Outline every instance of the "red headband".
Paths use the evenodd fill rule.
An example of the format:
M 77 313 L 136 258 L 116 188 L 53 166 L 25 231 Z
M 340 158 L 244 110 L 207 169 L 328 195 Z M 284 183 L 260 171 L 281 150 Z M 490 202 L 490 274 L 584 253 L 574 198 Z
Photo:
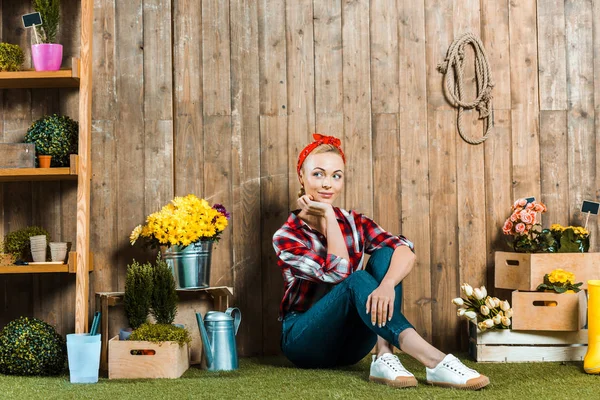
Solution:
M 328 144 L 332 145 L 338 149 L 345 165 L 345 156 L 341 148 L 341 142 L 338 138 L 331 136 L 325 136 L 317 133 L 313 134 L 314 141 L 307 145 L 300 153 L 298 157 L 297 170 L 298 177 L 300 175 L 300 171 L 303 163 L 307 157 L 313 150 L 319 146 L 324 144 Z

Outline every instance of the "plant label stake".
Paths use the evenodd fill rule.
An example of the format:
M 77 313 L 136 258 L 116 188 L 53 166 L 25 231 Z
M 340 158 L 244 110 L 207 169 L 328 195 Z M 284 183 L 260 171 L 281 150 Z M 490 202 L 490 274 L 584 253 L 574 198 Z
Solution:
M 25 28 L 34 27 L 33 31 L 36 38 L 36 42 L 39 43 L 39 38 L 37 34 L 37 29 L 36 31 L 35 26 L 42 25 L 42 20 L 41 16 L 39 12 L 35 12 L 33 13 L 26 14 L 22 16 L 23 24 Z
M 528 202 L 526 203 L 531 203 L 535 201 L 535 197 L 528 197 L 524 199 Z
M 587 225 L 589 220 L 590 214 L 598 215 L 600 208 L 600 203 L 596 202 L 588 201 L 583 201 L 582 205 L 581 212 L 587 214 L 584 228 L 587 229 Z

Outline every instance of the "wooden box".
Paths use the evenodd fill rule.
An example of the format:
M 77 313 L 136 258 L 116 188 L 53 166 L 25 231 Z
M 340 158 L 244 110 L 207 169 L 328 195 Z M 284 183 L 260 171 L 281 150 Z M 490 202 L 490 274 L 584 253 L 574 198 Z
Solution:
M 109 379 L 131 379 L 154 378 L 169 378 L 173 379 L 178 378 L 189 368 L 189 363 L 188 348 L 187 344 L 180 347 L 178 343 L 174 342 L 166 342 L 159 344 L 143 341 L 120 341 L 117 335 L 109 341 L 109 360 L 108 375 Z M 141 354 L 139 355 L 133 354 L 137 351 L 141 351 L 154 354 Z
M 204 316 L 207 311 L 215 310 L 224 311 L 229 305 L 229 300 L 234 292 L 232 287 L 213 287 L 205 289 L 178 291 L 178 311 L 174 323 L 183 325 L 190 333 L 192 340 L 189 351 L 190 364 L 202 364 L 203 359 L 202 348 L 202 343 L 195 313 L 199 312 Z M 124 292 L 97 292 L 96 297 L 96 310 L 102 312 L 101 327 L 102 338 L 100 370 L 105 377 L 108 369 L 108 338 L 118 335 L 119 330 L 128 326 L 128 322 L 124 310 L 123 300 Z
M 479 362 L 534 362 L 557 361 L 582 361 L 587 351 L 588 330 L 582 330 L 571 332 L 533 331 L 513 331 L 509 329 L 499 330 L 480 331 L 475 324 L 469 322 L 469 352 L 472 358 Z
M 514 291 L 512 294 L 512 307 L 513 311 L 512 324 L 512 330 L 553 331 L 577 331 L 583 328 L 586 323 L 587 311 L 587 297 L 584 290 L 577 293 L 565 293 L 561 294 L 542 292 L 526 292 Z
M 531 291 L 536 290 L 537 286 L 543 282 L 544 275 L 556 269 L 562 269 L 574 273 L 576 282 L 583 282 L 582 289 L 587 289 L 587 280 L 600 279 L 600 253 L 527 253 L 495 252 L 495 288 Z
M 35 145 L 32 143 L 0 143 L 0 153 L 3 157 L 0 157 L 0 168 L 35 168 Z

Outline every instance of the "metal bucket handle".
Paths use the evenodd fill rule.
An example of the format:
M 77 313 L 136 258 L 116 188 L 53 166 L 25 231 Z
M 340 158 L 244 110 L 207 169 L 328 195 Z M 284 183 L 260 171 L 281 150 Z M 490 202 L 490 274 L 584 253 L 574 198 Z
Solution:
M 234 325 L 235 331 L 234 335 L 238 335 L 237 334 L 241 320 L 241 311 L 236 307 L 230 307 L 226 310 L 226 314 L 234 318 Z M 231 314 L 235 313 L 235 315 Z

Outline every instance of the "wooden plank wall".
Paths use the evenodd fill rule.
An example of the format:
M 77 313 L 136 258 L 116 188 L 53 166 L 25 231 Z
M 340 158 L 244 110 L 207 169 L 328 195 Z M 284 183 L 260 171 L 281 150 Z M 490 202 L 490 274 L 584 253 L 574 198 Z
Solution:
M 500 229 L 515 198 L 532 195 L 549 205 L 543 223 L 581 224 L 583 220 L 577 210 L 583 199 L 600 200 L 597 154 L 600 121 L 600 2 L 589 0 L 426 0 L 419 2 L 404 0 L 202 0 L 97 0 L 94 4 L 94 53 L 92 227 L 92 249 L 96 259 L 91 285 L 93 291 L 123 290 L 126 265 L 133 259 L 153 256 L 127 244 L 130 230 L 174 195 L 193 193 L 224 205 L 232 212 L 231 226 L 215 249 L 211 283 L 233 286 L 244 318 L 238 339 L 242 355 L 274 354 L 279 351 L 278 305 L 283 290 L 271 244 L 272 233 L 284 222 L 297 197 L 296 156 L 315 131 L 341 137 L 348 158 L 347 185 L 338 205 L 371 215 L 388 230 L 406 235 L 415 242 L 419 261 L 405 282 L 404 312 L 425 338 L 448 352 L 460 346 L 461 325 L 450 302 L 462 282 L 493 287 L 493 253 L 504 245 Z M 494 131 L 485 145 L 469 146 L 456 133 L 456 114 L 443 95 L 441 74 L 435 69 L 455 37 L 469 30 L 482 38 L 494 75 Z M 72 184 L 15 183 L 0 185 L 0 234 L 33 223 L 44 224 L 54 236 L 74 241 L 74 188 Z M 63 334 L 73 330 L 72 276 L 0 276 L 0 326 L 22 313 L 40 316 L 57 325 Z M 20 141 L 32 120 L 53 111 L 77 116 L 77 94 L 71 90 L 5 90 L 0 97 L 0 141 Z M 15 27 L 29 6 L 0 0 L 2 40 L 22 44 L 29 58 L 30 32 Z M 62 35 L 66 55 L 78 54 L 78 0 L 69 0 Z M 477 138 L 483 127 L 474 112 L 465 113 L 465 132 Z M 468 95 L 473 96 L 472 52 L 468 49 L 465 73 Z M 598 221 L 591 219 L 593 249 L 597 250 Z

